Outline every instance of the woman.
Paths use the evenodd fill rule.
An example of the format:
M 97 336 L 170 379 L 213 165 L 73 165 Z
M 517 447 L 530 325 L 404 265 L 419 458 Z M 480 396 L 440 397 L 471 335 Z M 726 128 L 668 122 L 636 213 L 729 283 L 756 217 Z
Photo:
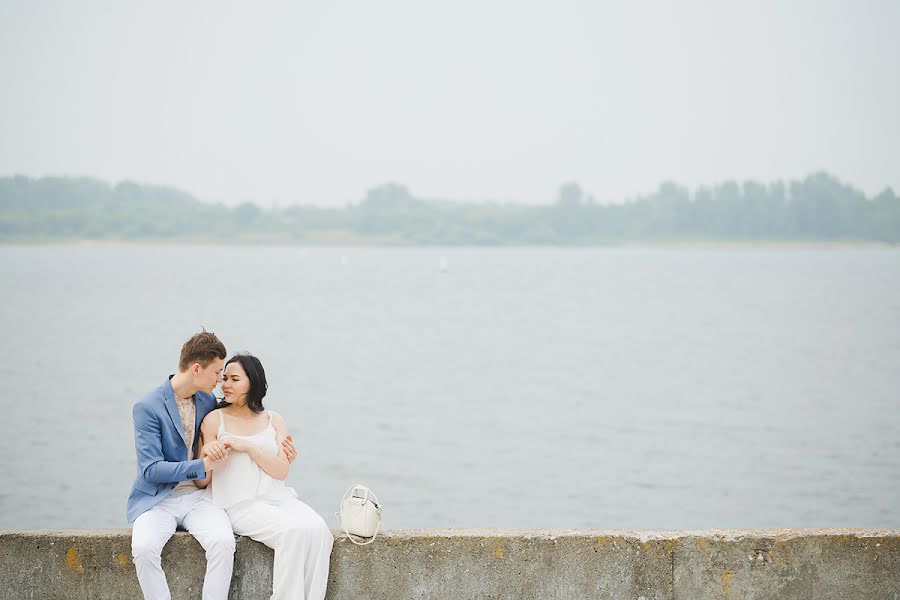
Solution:
M 206 495 L 216 505 L 226 510 L 236 534 L 250 537 L 274 549 L 273 586 L 272 599 L 321 600 L 325 597 L 333 537 L 324 520 L 309 506 L 297 499 L 297 493 L 283 482 L 291 465 L 281 445 L 287 434 L 281 415 L 264 409 L 262 400 L 267 390 L 265 372 L 259 360 L 252 355 L 238 354 L 225 364 L 222 386 L 224 400 L 204 418 L 201 427 L 203 448 L 201 455 L 221 455 L 224 446 L 228 453 L 227 461 L 197 485 L 207 488 Z

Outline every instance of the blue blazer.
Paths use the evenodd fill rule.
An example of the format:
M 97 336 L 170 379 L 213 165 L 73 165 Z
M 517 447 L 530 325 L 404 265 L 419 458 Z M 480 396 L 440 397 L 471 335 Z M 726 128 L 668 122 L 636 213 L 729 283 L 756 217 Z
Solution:
M 133 406 L 134 437 L 137 460 L 137 472 L 127 502 L 127 517 L 129 523 L 167 497 L 179 481 L 206 478 L 202 459 L 188 460 L 186 438 L 170 380 L 171 376 L 159 386 L 143 395 Z M 195 437 L 193 447 L 195 457 L 198 453 L 200 424 L 205 416 L 216 407 L 216 398 L 211 394 L 198 392 L 194 395 L 196 410 Z

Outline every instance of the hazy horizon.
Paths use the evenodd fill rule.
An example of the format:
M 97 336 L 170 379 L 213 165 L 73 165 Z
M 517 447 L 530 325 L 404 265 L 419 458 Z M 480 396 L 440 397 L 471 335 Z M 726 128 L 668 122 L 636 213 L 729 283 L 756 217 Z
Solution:
M 584 194 L 584 200 L 597 202 L 602 205 L 619 205 L 648 198 L 659 192 L 660 188 L 673 183 L 685 189 L 692 198 L 701 190 L 711 191 L 724 184 L 735 183 L 741 186 L 750 183 L 760 184 L 764 186 L 781 183 L 788 185 L 821 175 L 831 178 L 852 189 L 862 191 L 861 187 L 834 174 L 823 171 L 818 171 L 794 180 L 774 180 L 764 181 L 729 179 L 711 182 L 701 182 L 694 186 L 683 186 L 682 182 L 673 180 L 661 181 L 650 188 L 621 198 L 598 199 L 588 190 L 582 188 L 580 182 L 576 180 L 561 182 L 548 198 L 535 202 L 526 202 L 511 198 L 502 202 L 511 206 L 530 206 L 547 205 L 557 202 L 561 188 L 574 183 Z M 366 187 L 359 197 L 340 204 L 321 205 L 313 202 L 307 203 L 281 203 L 277 201 L 266 203 L 251 198 L 240 202 L 254 204 L 264 209 L 285 208 L 292 205 L 341 209 L 359 205 L 366 200 L 368 193 L 382 188 L 396 186 L 405 189 L 418 201 L 467 205 L 491 204 L 495 201 L 489 198 L 464 199 L 445 197 L 428 197 L 424 196 L 400 181 L 384 181 Z M 36 177 L 25 173 L 0 173 L 0 179 L 22 177 L 32 181 L 38 181 L 42 179 L 60 179 L 89 180 L 105 184 L 113 188 L 120 184 L 136 184 L 149 189 L 156 188 L 163 188 L 186 194 L 201 203 L 210 204 L 219 202 L 233 206 L 239 203 L 205 198 L 188 189 L 162 182 L 146 181 L 138 181 L 131 179 L 107 180 L 88 174 L 48 174 Z M 878 192 L 890 189 L 897 193 L 893 186 L 883 186 Z M 871 200 L 876 194 L 871 194 L 866 197 Z
M 0 5 L 0 73 L 6 90 L 0 99 L 0 175 L 95 177 L 112 183 L 127 180 L 175 187 L 207 202 L 341 206 L 359 201 L 368 189 L 389 181 L 403 184 L 421 198 L 535 204 L 552 202 L 561 183 L 576 181 L 599 202 L 612 203 L 652 192 L 663 180 L 694 188 L 727 180 L 767 182 L 802 178 L 818 170 L 832 173 L 871 196 L 900 183 L 900 12 L 900 5 L 885 1 L 843 2 L 635 3 L 454 3 L 448 7 L 405 2 L 246 6 L 222 2 L 81 3 L 2 1 Z

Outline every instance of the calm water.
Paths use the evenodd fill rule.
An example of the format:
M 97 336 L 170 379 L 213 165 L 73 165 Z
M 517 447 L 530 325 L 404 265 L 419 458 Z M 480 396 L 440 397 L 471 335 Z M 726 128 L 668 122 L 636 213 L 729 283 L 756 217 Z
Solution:
M 3 412 L 0 429 L 0 527 L 125 527 L 124 504 L 135 468 L 130 408 L 137 397 L 173 372 L 181 343 L 202 326 L 219 334 L 231 351 L 249 350 L 261 357 L 269 375 L 268 406 L 283 413 L 302 453 L 288 480 L 330 523 L 343 490 L 357 480 L 374 488 L 385 502 L 387 528 L 486 526 L 643 528 L 869 526 L 900 526 L 900 250 L 871 248 L 501 249 L 324 249 L 175 246 L 0 247 Z M 439 272 L 440 257 L 447 257 L 449 272 Z

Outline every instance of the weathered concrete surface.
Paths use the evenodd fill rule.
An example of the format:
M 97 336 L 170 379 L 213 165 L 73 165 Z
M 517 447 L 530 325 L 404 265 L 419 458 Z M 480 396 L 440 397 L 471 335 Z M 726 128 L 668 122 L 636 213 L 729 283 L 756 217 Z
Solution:
M 596 532 L 528 530 L 417 530 L 388 533 L 382 544 L 374 544 L 370 551 L 360 552 L 349 543 L 337 544 L 331 558 L 335 576 L 330 580 L 329 597 L 344 600 L 420 598 L 425 599 L 586 599 L 591 598 L 673 600 L 671 552 L 673 540 L 641 540 L 638 536 L 616 532 Z
M 388 532 L 370 546 L 358 547 L 339 537 L 333 550 L 328 595 L 329 600 L 475 599 L 758 600 L 900 600 L 900 530 L 716 530 L 673 532 L 614 530 L 483 530 L 424 530 Z M 0 600 L 31 598 L 49 599 L 125 599 L 141 597 L 130 555 L 130 530 L 0 531 Z M 162 556 L 174 600 L 199 598 L 205 564 L 202 548 L 189 534 L 179 533 L 168 543 Z M 267 598 L 271 588 L 272 550 L 239 536 L 230 599 Z
M 891 530 L 723 530 L 699 532 L 679 538 L 673 555 L 676 599 L 762 600 L 900 600 L 900 531 Z

